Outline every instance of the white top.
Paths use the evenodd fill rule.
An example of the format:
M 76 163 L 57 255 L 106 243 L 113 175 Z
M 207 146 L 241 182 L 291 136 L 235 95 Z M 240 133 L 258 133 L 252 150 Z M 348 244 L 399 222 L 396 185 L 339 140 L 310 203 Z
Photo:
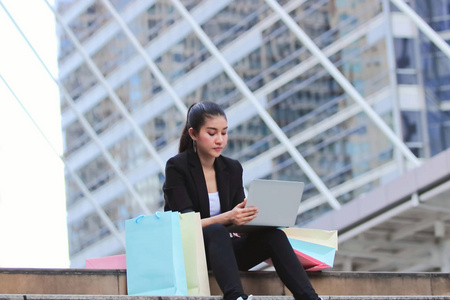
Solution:
M 220 214 L 221 210 L 219 194 L 220 193 L 217 192 L 213 193 L 208 193 L 209 198 L 210 210 L 210 216 L 214 216 Z

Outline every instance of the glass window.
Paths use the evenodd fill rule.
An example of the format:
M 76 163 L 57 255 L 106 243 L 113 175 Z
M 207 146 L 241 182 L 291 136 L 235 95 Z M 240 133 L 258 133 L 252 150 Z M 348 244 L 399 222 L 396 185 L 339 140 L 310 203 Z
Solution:
M 415 57 L 414 53 L 413 40 L 411 39 L 403 38 L 401 39 L 394 39 L 394 43 L 396 60 L 397 68 L 404 69 L 412 68 L 416 68 L 415 63 Z
M 405 142 L 419 142 L 420 140 L 421 135 L 420 116 L 420 112 L 414 111 L 402 111 L 401 114 L 402 120 L 402 124 L 403 138 Z

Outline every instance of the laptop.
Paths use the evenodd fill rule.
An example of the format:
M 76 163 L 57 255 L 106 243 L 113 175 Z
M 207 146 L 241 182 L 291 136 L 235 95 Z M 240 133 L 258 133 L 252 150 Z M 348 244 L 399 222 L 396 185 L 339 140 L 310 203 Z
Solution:
M 257 179 L 250 183 L 246 206 L 256 206 L 258 209 L 257 217 L 245 225 L 232 225 L 228 227 L 230 232 L 245 232 L 259 230 L 268 227 L 285 227 L 294 226 L 296 219 L 304 187 L 304 182 L 286 181 Z

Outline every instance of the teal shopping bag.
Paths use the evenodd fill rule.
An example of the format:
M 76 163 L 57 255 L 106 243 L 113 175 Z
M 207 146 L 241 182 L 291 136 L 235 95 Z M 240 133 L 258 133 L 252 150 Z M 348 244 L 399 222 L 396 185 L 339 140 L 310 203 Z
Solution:
M 288 238 L 299 260 L 307 271 L 317 271 L 333 267 L 336 249 L 337 248 L 322 245 L 306 241 L 299 240 L 291 238 Z
M 327 230 L 291 227 L 281 229 L 286 235 L 298 259 L 306 271 L 319 271 L 333 267 L 335 255 L 338 247 L 338 235 L 336 230 L 327 231 Z M 268 264 L 272 263 L 269 259 Z
M 140 217 L 126 221 L 125 227 L 126 231 L 126 252 L 127 274 L 127 287 L 129 295 L 156 295 L 160 296 L 175 295 L 186 296 L 188 295 L 180 226 L 178 212 L 158 212 L 153 215 Z

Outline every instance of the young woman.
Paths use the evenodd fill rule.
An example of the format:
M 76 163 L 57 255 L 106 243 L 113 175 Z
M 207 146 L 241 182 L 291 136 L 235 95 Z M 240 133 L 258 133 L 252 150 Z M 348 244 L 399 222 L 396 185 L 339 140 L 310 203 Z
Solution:
M 272 229 L 253 232 L 239 237 L 231 237 L 226 227 L 231 224 L 242 225 L 255 218 L 258 212 L 256 207 L 245 207 L 246 202 L 242 180 L 243 169 L 239 162 L 221 155 L 227 144 L 227 121 L 224 111 L 214 102 L 201 102 L 191 106 L 187 114 L 186 124 L 180 139 L 179 154 L 168 160 L 166 167 L 166 180 L 163 187 L 165 199 L 165 210 L 184 212 L 196 211 L 201 214 L 207 265 L 212 271 L 224 295 L 224 300 L 248 299 L 243 290 L 239 275 L 239 270 L 247 270 L 271 257 L 278 275 L 297 300 L 304 299 L 315 300 L 320 299 L 311 285 L 305 271 L 299 262 L 284 232 L 277 229 Z

